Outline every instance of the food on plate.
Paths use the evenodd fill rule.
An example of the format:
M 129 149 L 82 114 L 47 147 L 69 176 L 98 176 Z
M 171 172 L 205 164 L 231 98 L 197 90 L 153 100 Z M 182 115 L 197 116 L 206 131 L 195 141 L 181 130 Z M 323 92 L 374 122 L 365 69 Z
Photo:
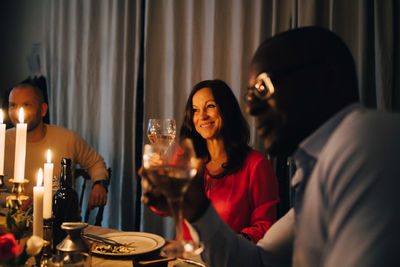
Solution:
M 130 244 L 128 245 L 130 246 L 117 246 L 101 244 L 94 243 L 91 249 L 93 253 L 94 252 L 100 253 L 121 254 L 126 254 L 134 252 L 136 249 L 136 247 Z

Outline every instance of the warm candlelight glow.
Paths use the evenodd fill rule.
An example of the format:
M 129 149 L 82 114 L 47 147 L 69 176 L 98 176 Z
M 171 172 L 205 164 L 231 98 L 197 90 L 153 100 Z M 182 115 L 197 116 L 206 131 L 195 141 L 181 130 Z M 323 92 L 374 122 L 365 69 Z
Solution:
M 38 172 L 37 183 L 38 188 L 40 186 L 42 186 L 43 176 L 43 172 L 41 167 Z
M 3 112 L 1 108 L 0 111 L 0 124 L 2 124 L 4 119 L 3 118 Z
M 26 150 L 27 132 L 27 124 L 22 122 L 24 122 L 24 113 L 23 108 L 20 108 L 19 113 L 19 119 L 20 123 L 16 123 L 16 128 L 15 159 L 14 162 L 14 181 L 18 183 L 24 183 L 25 167 Z
M 24 112 L 22 106 L 19 111 L 19 121 L 20 123 L 24 123 Z
M 51 163 L 51 153 L 50 149 L 48 149 L 47 154 L 47 163 Z
M 44 219 L 48 219 L 52 217 L 52 195 L 53 197 L 52 186 L 53 168 L 54 166 L 52 162 L 51 164 L 51 152 L 49 148 L 47 151 L 47 161 L 44 165 L 44 170 L 43 174 L 44 182 L 44 188 L 43 211 L 43 215 Z
M 42 186 L 43 174 L 42 168 L 40 168 L 38 172 L 37 182 L 37 186 L 33 187 L 33 235 L 39 236 L 39 237 L 43 238 L 43 205 L 44 191 L 44 187 Z

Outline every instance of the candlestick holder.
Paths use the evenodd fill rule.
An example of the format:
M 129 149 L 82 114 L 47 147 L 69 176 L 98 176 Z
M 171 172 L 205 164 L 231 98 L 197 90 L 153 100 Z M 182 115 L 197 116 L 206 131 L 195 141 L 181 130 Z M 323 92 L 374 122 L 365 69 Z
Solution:
M 21 182 L 18 181 L 18 182 L 13 179 L 8 180 L 13 184 L 12 191 L 10 192 L 14 194 L 10 196 L 12 200 L 26 200 L 30 198 L 24 194 L 24 185 L 25 183 L 29 183 L 29 180 L 25 179 Z
M 45 267 L 49 266 L 50 259 L 51 259 L 53 254 L 52 251 L 53 242 L 52 233 L 53 218 L 48 218 L 50 219 L 44 219 L 43 222 L 43 239 L 44 241 L 43 246 L 39 254 L 35 256 L 35 267 Z
M 0 175 L 0 192 L 4 192 L 7 191 L 7 188 L 4 181 L 4 175 Z
M 53 249 L 53 224 L 54 218 L 52 217 L 53 218 L 44 219 L 43 224 L 43 238 L 46 242 L 44 247 L 43 248 L 43 257 L 46 258 L 51 258 Z
M 40 252 L 35 256 L 34 255 L 35 261 L 35 265 L 34 263 L 33 267 L 45 267 L 49 266 L 49 260 L 51 256 L 49 258 L 49 256 L 45 254 L 45 249 L 49 244 L 49 242 L 45 240 L 44 239 L 44 243 L 42 248 Z
M 33 267 L 41 267 L 42 258 L 43 254 L 43 247 L 42 249 L 35 257 L 34 255 L 35 261 L 35 265 L 34 263 Z

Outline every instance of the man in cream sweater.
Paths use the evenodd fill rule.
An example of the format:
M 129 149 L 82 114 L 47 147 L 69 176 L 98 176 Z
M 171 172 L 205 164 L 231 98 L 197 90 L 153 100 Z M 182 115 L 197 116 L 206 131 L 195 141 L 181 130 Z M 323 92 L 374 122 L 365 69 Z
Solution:
M 47 150 L 51 149 L 52 159 L 54 166 L 53 176 L 59 177 L 61 164 L 60 163 L 62 158 L 70 158 L 72 162 L 72 171 L 74 175 L 74 166 L 78 164 L 89 172 L 93 185 L 89 199 L 89 207 L 102 206 L 106 204 L 107 200 L 107 191 L 106 186 L 108 179 L 108 175 L 104 160 L 98 153 L 87 144 L 83 138 L 73 131 L 58 126 L 45 124 L 43 119 L 47 112 L 49 106 L 45 103 L 42 90 L 32 81 L 24 81 L 12 89 L 9 95 L 9 116 L 14 126 L 19 122 L 18 117 L 18 113 L 21 107 L 24 109 L 24 122 L 28 124 L 26 150 L 25 173 L 25 179 L 29 180 L 29 183 L 25 185 L 25 191 L 27 195 L 32 195 L 33 187 L 36 183 L 38 170 L 43 167 L 46 160 Z M 13 177 L 14 171 L 15 149 L 15 138 L 16 132 L 14 127 L 6 131 L 4 172 L 6 185 L 11 188 L 8 180 Z

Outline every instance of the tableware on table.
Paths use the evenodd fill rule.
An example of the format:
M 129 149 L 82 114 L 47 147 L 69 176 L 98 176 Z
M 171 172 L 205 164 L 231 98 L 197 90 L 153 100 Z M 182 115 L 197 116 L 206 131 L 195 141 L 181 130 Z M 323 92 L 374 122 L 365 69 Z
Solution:
M 129 247 L 131 246 L 126 244 L 120 243 L 112 239 L 105 237 L 95 235 L 91 234 L 84 234 L 84 237 L 89 240 L 97 243 L 101 243 L 106 245 L 117 246 L 125 246 Z
M 143 159 L 143 167 L 145 171 L 145 175 L 150 183 L 158 187 L 165 196 L 167 200 L 171 214 L 174 220 L 176 231 L 176 240 L 171 240 L 162 250 L 162 254 L 168 257 L 185 257 L 199 254 L 202 250 L 202 246 L 200 242 L 183 240 L 182 219 L 182 206 L 185 193 L 189 185 L 191 180 L 197 173 L 199 161 L 196 157 L 193 145 L 191 139 L 184 139 L 178 143 L 168 146 L 164 144 L 147 144 L 144 146 Z
M 58 254 L 53 254 L 47 261 L 47 266 L 52 267 L 59 267 L 63 266 L 62 259 L 63 261 L 63 256 Z
M 156 256 L 154 257 L 153 255 L 149 257 L 148 256 L 144 256 L 144 258 L 138 257 L 133 257 L 133 266 L 136 267 L 167 267 L 169 263 L 170 262 L 176 260 L 176 258 L 174 257 L 168 257 Z
M 61 224 L 61 229 L 67 232 L 67 236 L 56 246 L 57 250 L 61 252 L 62 253 L 85 252 L 89 252 L 89 244 L 87 240 L 83 238 L 82 234 L 82 230 L 88 226 L 88 224 L 87 223 L 77 222 L 65 222 Z
M 176 121 L 173 119 L 149 119 L 147 131 L 147 135 L 151 144 L 157 144 L 170 145 L 175 141 L 176 131 Z
M 47 261 L 45 266 L 54 267 L 91 267 L 91 256 L 89 253 L 83 252 L 78 252 L 80 253 L 64 254 L 54 255 Z
M 165 239 L 155 234 L 142 232 L 119 232 L 117 233 L 112 233 L 100 235 L 98 237 L 108 241 L 113 240 L 119 244 L 123 244 L 123 246 L 112 245 L 102 244 L 95 243 L 91 249 L 91 253 L 100 256 L 111 256 L 122 257 L 129 256 L 138 255 L 151 252 L 161 248 L 165 243 Z M 124 248 L 122 251 L 118 248 Z

